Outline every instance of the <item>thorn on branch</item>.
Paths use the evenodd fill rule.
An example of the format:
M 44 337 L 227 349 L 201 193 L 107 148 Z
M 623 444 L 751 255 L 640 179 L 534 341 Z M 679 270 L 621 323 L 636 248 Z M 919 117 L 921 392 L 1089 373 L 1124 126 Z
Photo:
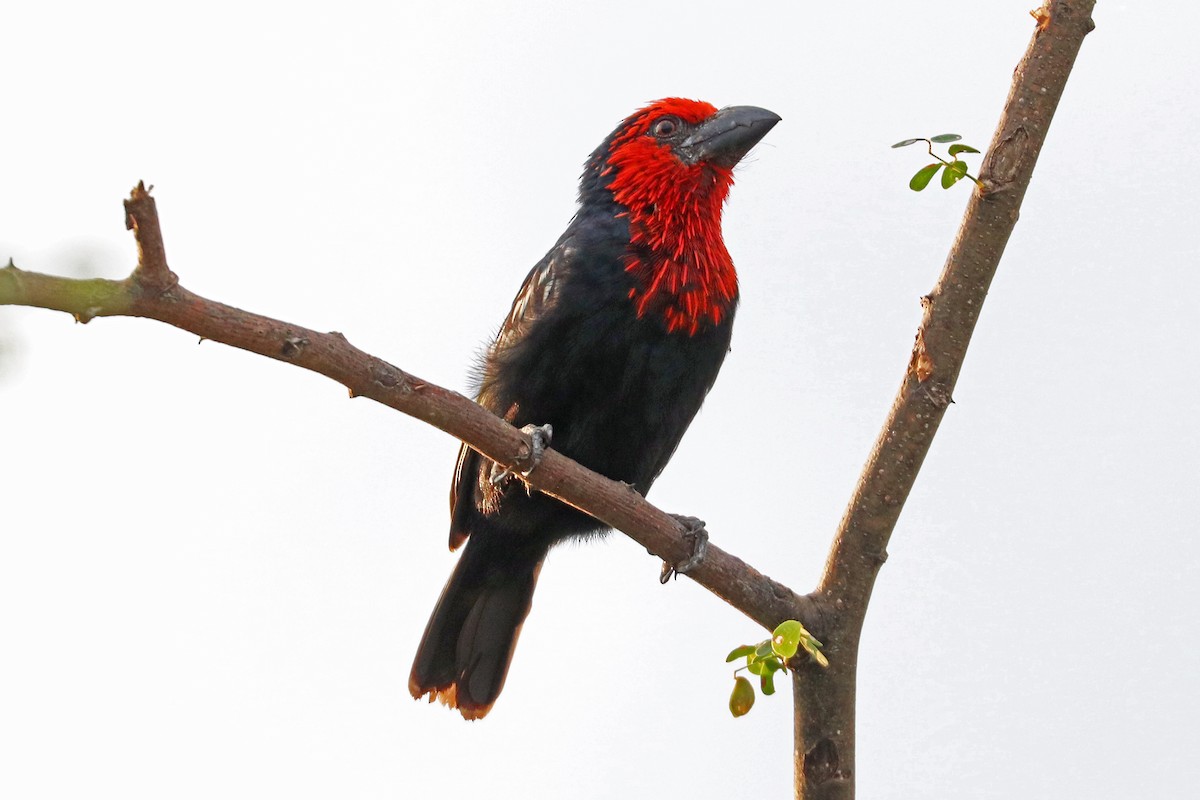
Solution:
M 74 313 L 73 316 L 76 323 L 81 324 L 86 324 L 96 317 L 102 309 L 97 306 L 92 306 L 80 312 Z

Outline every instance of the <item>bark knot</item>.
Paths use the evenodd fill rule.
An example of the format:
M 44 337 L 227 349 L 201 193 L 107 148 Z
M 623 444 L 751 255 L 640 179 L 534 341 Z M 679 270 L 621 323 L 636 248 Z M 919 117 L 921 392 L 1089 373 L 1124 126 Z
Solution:
M 290 335 L 284 339 L 280 352 L 283 357 L 290 359 L 295 358 L 309 343 L 308 339 L 300 336 Z
M 374 383 L 384 388 L 406 392 L 410 390 L 409 382 L 406 375 L 398 369 L 385 364 L 379 364 L 371 367 L 371 378 Z
M 806 783 L 813 787 L 819 786 L 831 780 L 848 777 L 840 770 L 839 752 L 835 743 L 829 738 L 822 738 L 810 749 L 804 754 L 803 769 Z

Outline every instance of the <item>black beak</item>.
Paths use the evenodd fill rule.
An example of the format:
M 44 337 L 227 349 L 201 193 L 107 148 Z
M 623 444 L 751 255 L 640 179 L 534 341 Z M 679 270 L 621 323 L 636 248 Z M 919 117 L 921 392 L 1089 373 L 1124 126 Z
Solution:
M 729 168 L 735 166 L 782 118 L 776 114 L 763 108 L 751 106 L 726 107 L 705 120 L 674 149 L 684 163 L 693 164 L 706 162 Z

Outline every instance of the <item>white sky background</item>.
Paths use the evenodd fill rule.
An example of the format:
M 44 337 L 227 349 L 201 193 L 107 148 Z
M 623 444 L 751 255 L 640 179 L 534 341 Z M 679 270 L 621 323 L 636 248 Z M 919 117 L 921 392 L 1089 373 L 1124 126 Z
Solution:
M 939 273 L 969 190 L 907 190 L 922 153 L 887 148 L 901 138 L 954 131 L 979 148 L 987 145 L 1032 26 L 1032 0 L 963 4 L 868 1 L 846 11 L 836 4 L 633 3 L 310 6 L 25 3 L 5 10 L 0 255 L 29 270 L 122 278 L 135 259 L 120 202 L 138 178 L 155 185 L 171 265 L 193 292 L 347 338 L 423 378 L 464 391 L 471 359 L 505 314 L 522 277 L 568 223 L 584 157 L 634 107 L 667 94 L 770 107 L 784 118 L 739 172 L 724 226 L 744 291 L 732 352 L 714 391 L 650 500 L 706 519 L 716 542 L 801 592 L 815 583 L 836 524 L 902 374 L 925 294 Z M 727 650 L 762 633 L 687 579 L 660 588 L 657 563 L 624 536 L 556 551 L 548 563 L 502 699 L 481 724 L 408 698 L 409 660 L 453 559 L 446 551 L 447 494 L 456 441 L 305 372 L 144 320 L 100 319 L 84 327 L 50 311 L 0 308 L 0 797 L 597 797 L 789 795 L 792 711 L 786 689 L 739 721 L 729 718 Z M 1195 496 L 1200 482 L 1197 148 L 1197 5 L 1102 2 L 1050 134 L 945 421 L 899 524 L 869 614 L 860 668 L 858 777 L 863 798 L 1185 797 L 1200 780 L 1193 725 L 1200 712 L 1195 624 L 1200 552 Z

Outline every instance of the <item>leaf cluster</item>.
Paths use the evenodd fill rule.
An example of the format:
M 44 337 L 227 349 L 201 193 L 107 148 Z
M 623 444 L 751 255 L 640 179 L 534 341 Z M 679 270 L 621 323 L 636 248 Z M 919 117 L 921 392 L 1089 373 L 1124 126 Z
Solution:
M 923 167 L 915 173 L 908 184 L 913 191 L 920 191 L 927 187 L 939 170 L 943 170 L 941 181 L 942 189 L 948 189 L 964 177 L 980 185 L 978 180 L 968 173 L 968 165 L 957 157 L 964 153 L 979 153 L 980 151 L 966 144 L 953 144 L 947 149 L 951 160 L 947 161 L 933 152 L 932 145 L 936 143 L 941 144 L 957 141 L 963 137 L 956 134 L 947 133 L 925 138 L 913 138 L 904 140 L 892 145 L 892 148 L 904 147 L 920 142 L 926 142 L 929 154 L 938 161 Z
M 787 620 L 775 628 L 771 638 L 754 645 L 742 645 L 730 652 L 726 659 L 727 664 L 745 657 L 746 663 L 735 670 L 735 684 L 729 700 L 729 708 L 734 717 L 740 717 L 749 712 L 755 701 L 754 686 L 748 678 L 736 674 L 743 669 L 759 677 L 761 690 L 764 695 L 771 695 L 775 693 L 774 676 L 777 672 L 788 672 L 787 662 L 802 648 L 819 666 L 826 667 L 830 664 L 820 649 L 823 645 L 811 635 L 798 620 Z

